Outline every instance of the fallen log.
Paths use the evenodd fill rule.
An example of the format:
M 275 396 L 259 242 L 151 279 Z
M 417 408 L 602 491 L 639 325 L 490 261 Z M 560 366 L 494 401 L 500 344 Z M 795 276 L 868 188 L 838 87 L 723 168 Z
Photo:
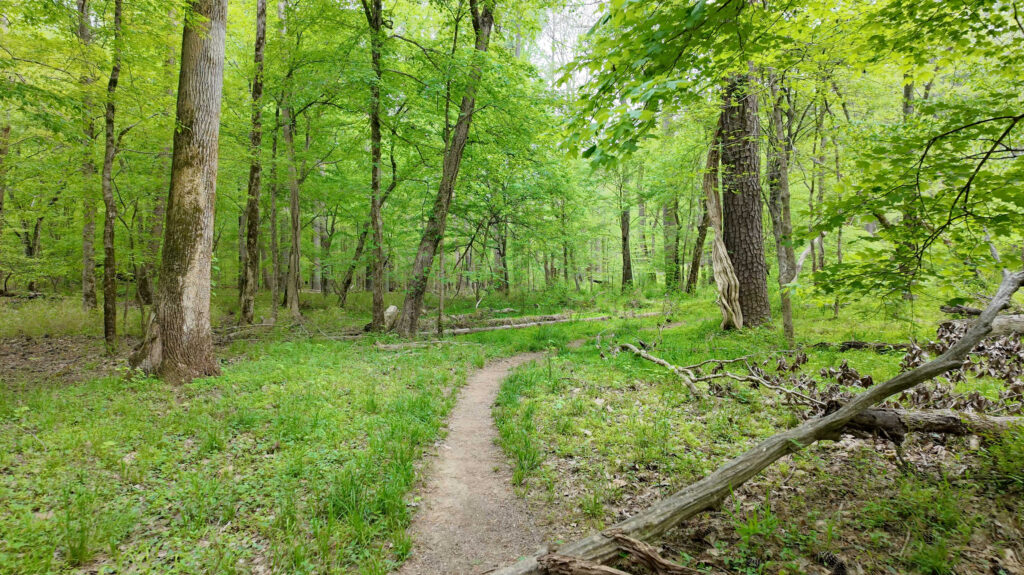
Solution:
M 992 323 L 992 329 L 988 337 L 999 337 L 1016 334 L 1024 334 L 1024 315 L 1001 315 L 995 317 Z M 965 324 L 969 324 L 972 320 L 962 319 L 964 320 L 953 320 L 943 323 L 942 326 L 951 325 L 958 327 Z
M 724 465 L 703 479 L 682 489 L 630 518 L 615 525 L 611 529 L 639 539 L 648 539 L 659 536 L 676 525 L 702 511 L 716 506 L 737 488 L 785 455 L 798 451 L 822 439 L 831 438 L 858 415 L 889 397 L 949 371 L 961 367 L 969 352 L 992 332 L 992 324 L 997 314 L 1024 282 L 1024 272 L 1011 273 L 1004 270 L 1001 284 L 991 303 L 962 337 L 944 353 L 933 360 L 864 391 L 834 412 L 772 436 Z M 604 563 L 617 555 L 620 547 L 601 532 L 561 547 L 559 554 L 592 562 Z M 533 556 L 494 572 L 494 575 L 543 575 L 548 567 L 538 562 L 539 557 Z
M 941 312 L 948 314 L 972 316 L 977 316 L 981 314 L 982 310 L 978 308 L 960 305 L 952 306 L 944 305 L 939 307 Z
M 910 410 L 888 409 L 868 409 L 856 415 L 847 423 L 842 432 L 853 431 L 881 435 L 897 443 L 902 443 L 906 435 L 911 432 L 959 435 L 996 435 L 1007 431 L 1015 427 L 1024 427 L 1024 417 L 1004 416 L 992 416 L 947 410 Z
M 841 352 L 853 350 L 871 350 L 879 352 L 894 351 L 905 351 L 909 349 L 909 345 L 907 344 L 855 341 L 845 341 L 840 343 L 824 342 L 815 343 L 812 347 L 818 349 L 825 349 L 835 347 Z
M 700 575 L 701 571 L 674 563 L 663 558 L 653 546 L 628 536 L 620 532 L 613 532 L 608 533 L 615 542 L 620 550 L 630 555 L 649 570 L 658 575 Z
M 540 557 L 538 561 L 545 573 L 552 575 L 631 575 L 623 571 L 581 559 L 557 554 L 550 554 Z
M 630 344 L 621 344 L 619 349 L 627 350 L 642 358 L 667 368 L 680 378 L 688 388 L 692 394 L 698 395 L 698 391 L 694 382 L 694 378 L 683 369 L 668 362 Z
M 573 322 L 582 322 L 603 321 L 613 319 L 614 316 L 606 315 L 594 317 L 574 318 L 570 317 L 561 319 L 536 321 L 514 324 L 465 328 L 458 328 L 444 331 L 449 335 L 462 335 L 492 331 L 500 330 L 517 329 Z M 627 315 L 622 316 L 621 319 L 627 319 L 651 317 L 662 315 L 660 312 L 650 312 L 650 313 Z M 428 332 L 421 332 L 421 334 L 434 334 L 433 330 Z

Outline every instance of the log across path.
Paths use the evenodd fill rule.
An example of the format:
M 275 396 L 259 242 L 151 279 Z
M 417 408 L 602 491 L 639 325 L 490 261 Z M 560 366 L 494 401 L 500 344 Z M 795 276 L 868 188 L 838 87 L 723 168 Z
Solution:
M 420 492 L 422 506 L 413 519 L 411 530 L 413 549 L 409 560 L 397 571 L 397 575 L 466 575 L 483 573 L 522 557 L 535 554 L 548 535 L 534 523 L 524 501 L 512 493 L 511 473 L 506 455 L 495 442 L 498 434 L 493 422 L 491 410 L 502 382 L 515 367 L 544 356 L 540 353 L 527 353 L 493 362 L 472 374 L 462 390 L 450 417 L 448 435 L 429 464 L 426 486 Z

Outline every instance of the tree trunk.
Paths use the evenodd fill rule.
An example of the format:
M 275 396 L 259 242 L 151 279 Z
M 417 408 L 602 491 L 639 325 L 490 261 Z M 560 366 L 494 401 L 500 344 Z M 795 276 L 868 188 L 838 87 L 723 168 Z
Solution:
M 494 20 L 491 0 L 482 0 L 484 6 L 480 6 L 481 0 L 469 0 L 475 34 L 475 49 L 478 53 L 471 67 L 460 106 L 459 116 L 453 130 L 451 139 L 444 155 L 442 175 L 432 211 L 426 225 L 413 263 L 412 274 L 402 311 L 396 327 L 399 333 L 410 337 L 416 334 L 430 270 L 437 247 L 444 234 L 447 217 L 475 109 L 476 94 L 482 75 L 482 54 L 487 52 Z
M 214 356 L 210 317 L 210 300 L 215 198 L 226 29 L 227 0 L 194 0 L 189 4 L 195 17 L 188 19 L 184 27 L 173 147 L 171 183 L 168 198 L 164 245 L 156 312 L 149 325 L 145 339 L 132 358 L 133 366 L 158 374 L 173 382 L 181 382 L 204 376 L 219 374 L 219 367 Z
M 7 165 L 6 161 L 9 151 L 9 145 L 11 128 L 5 117 L 5 123 L 0 130 L 0 243 L 3 239 L 4 209 L 4 203 L 7 192 L 6 185 L 6 175 Z M 0 294 L 4 291 L 0 286 Z
M 697 284 L 704 247 L 709 220 L 706 201 L 703 204 L 703 214 L 697 230 L 697 234 L 691 257 L 691 261 L 685 287 L 685 293 L 694 293 Z
M 91 116 L 92 101 L 86 92 L 83 99 L 83 138 L 82 145 L 83 161 L 81 167 L 81 172 L 85 188 L 83 192 L 82 271 L 82 287 L 83 307 L 88 310 L 94 309 L 97 305 L 94 252 L 95 230 L 95 206 L 94 199 L 90 191 L 91 182 L 97 171 L 90 149 L 96 135 Z M 78 24 L 76 34 L 81 44 L 86 47 L 91 43 L 92 37 L 88 4 L 88 0 L 77 0 Z M 90 76 L 84 74 L 80 81 L 83 91 L 87 91 L 89 86 L 96 80 Z
M 678 238 L 679 234 L 678 215 L 678 198 L 674 196 L 663 207 L 663 217 L 665 268 L 665 283 L 666 291 L 674 291 L 678 283 L 679 277 Z
M 105 211 L 103 234 L 104 263 L 103 286 L 103 316 L 105 348 L 108 354 L 114 353 L 117 344 L 116 321 L 117 274 L 114 229 L 117 218 L 117 207 L 113 190 L 113 165 L 117 152 L 117 137 L 115 133 L 116 104 L 115 96 L 121 68 L 122 20 L 122 0 L 115 0 L 113 20 L 114 45 L 112 67 L 108 82 L 104 117 L 105 121 L 105 149 L 102 173 L 102 192 Z
M 791 143 L 788 138 L 784 118 L 790 119 L 789 115 L 784 116 L 783 105 L 784 96 L 779 86 L 779 80 L 772 74 L 769 80 L 772 108 L 770 117 L 769 148 L 767 154 L 768 185 L 770 190 L 769 209 L 776 249 L 784 336 L 790 349 L 794 344 L 794 334 L 791 297 L 790 291 L 786 286 L 794 280 L 796 266 L 796 259 L 792 239 L 792 227 L 788 173 L 788 165 Z
M 739 282 L 739 299 L 745 326 L 756 326 L 770 320 L 771 313 L 767 287 L 767 263 L 765 257 L 762 232 L 762 215 L 760 186 L 759 125 L 757 95 L 748 76 L 739 76 L 732 79 L 726 88 L 723 118 L 723 148 L 722 152 L 723 184 L 724 242 Z
M 370 85 L 370 104 L 369 117 L 371 141 L 371 174 L 370 225 L 372 232 L 372 245 L 370 266 L 373 280 L 371 331 L 381 331 L 385 328 L 384 289 L 383 226 L 381 210 L 382 149 L 381 116 L 382 47 L 384 38 L 382 34 L 383 20 L 382 0 L 368 0 L 363 2 L 364 13 L 370 28 L 371 62 L 374 75 Z
M 275 127 L 272 133 L 271 156 L 270 211 L 270 249 L 272 261 L 272 268 L 270 288 L 271 294 L 271 323 L 277 323 L 281 278 L 281 262 L 279 240 L 279 217 L 277 204 L 278 188 L 277 162 L 278 142 L 277 128 L 279 117 L 279 109 L 275 109 Z
M 301 227 L 299 194 L 300 194 L 294 139 L 295 121 L 290 103 L 290 83 L 291 69 L 286 76 L 281 99 L 281 126 L 288 166 L 288 178 L 290 194 L 289 207 L 290 219 L 291 244 L 285 291 L 286 305 L 293 319 L 301 319 L 300 302 L 299 296 L 302 282 L 301 269 Z M 287 0 L 278 0 L 278 15 L 281 22 L 281 36 L 287 38 Z
M 253 324 L 255 309 L 255 300 L 258 289 L 259 275 L 260 218 L 259 211 L 262 169 L 261 155 L 262 137 L 262 97 L 264 85 L 264 57 L 266 41 L 266 0 L 257 0 L 256 33 L 254 44 L 254 74 L 251 93 L 250 167 L 249 172 L 246 209 L 245 252 L 245 265 L 241 275 L 242 280 L 239 294 L 240 324 Z
M 625 204 L 620 214 L 621 247 L 622 255 L 622 288 L 624 291 L 633 285 L 633 281 L 632 264 L 630 242 L 630 208 Z

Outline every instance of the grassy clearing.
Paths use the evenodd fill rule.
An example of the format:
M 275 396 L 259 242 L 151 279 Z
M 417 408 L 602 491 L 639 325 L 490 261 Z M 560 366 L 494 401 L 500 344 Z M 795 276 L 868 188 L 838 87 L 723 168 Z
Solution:
M 369 344 L 325 341 L 237 343 L 232 351 L 239 358 L 224 369 L 225 374 L 176 389 L 150 379 L 105 378 L 74 385 L 6 386 L 0 394 L 0 534 L 0 572 L 29 574 L 73 571 L 155 573 L 244 573 L 264 571 L 295 573 L 385 573 L 409 552 L 407 494 L 416 477 L 415 465 L 425 447 L 437 438 L 452 401 L 452 390 L 463 383 L 467 367 L 482 365 L 485 352 L 478 346 L 453 346 L 397 353 L 376 353 Z
M 720 512 L 702 514 L 669 539 L 681 563 L 706 562 L 735 573 L 793 573 L 826 572 L 820 563 L 831 552 L 871 573 L 989 573 L 989 556 L 1002 558 L 1008 551 L 1024 558 L 1024 510 L 1020 469 L 1024 467 L 1024 440 L 1013 434 L 976 452 L 962 438 L 940 442 L 914 436 L 903 455 L 917 471 L 902 472 L 892 445 L 867 441 L 825 442 L 780 462 L 765 475 L 741 488 Z M 504 383 L 495 412 L 503 446 L 514 466 L 517 485 L 545 508 L 566 539 L 622 519 L 667 494 L 698 479 L 766 437 L 800 422 L 801 408 L 787 405 L 774 393 L 733 383 L 730 397 L 693 396 L 670 372 L 625 353 L 602 358 L 592 344 L 577 350 L 566 350 L 546 363 L 520 368 Z M 602 336 L 635 343 L 638 338 L 657 346 L 653 354 L 679 365 L 752 354 L 758 359 L 783 346 L 777 327 L 722 333 L 716 317 L 708 317 L 710 301 L 684 300 L 672 315 L 684 325 L 660 331 L 640 322 L 620 322 Z M 803 310 L 796 326 L 801 344 L 857 340 L 901 342 L 911 333 L 923 339 L 934 332 L 934 323 L 903 324 L 852 309 L 848 320 L 831 320 L 831 310 Z M 897 374 L 902 354 L 810 348 L 805 374 L 848 360 L 853 367 L 879 381 Z M 966 387 L 992 393 L 999 386 L 985 380 L 967 382 Z

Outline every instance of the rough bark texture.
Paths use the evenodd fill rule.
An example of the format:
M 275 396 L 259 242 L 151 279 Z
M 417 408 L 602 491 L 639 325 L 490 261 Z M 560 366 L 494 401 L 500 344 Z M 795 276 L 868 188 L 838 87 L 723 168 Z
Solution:
M 788 172 L 789 158 L 791 147 L 784 120 L 791 120 L 788 114 L 784 114 L 784 95 L 780 89 L 778 80 L 774 75 L 769 79 L 772 107 L 770 118 L 769 149 L 767 155 L 767 171 L 769 191 L 769 209 L 777 256 L 779 285 L 784 336 L 790 348 L 794 343 L 794 333 L 790 290 L 785 287 L 794 280 L 796 268 L 796 258 L 792 240 L 792 226 Z
M 703 181 L 703 188 L 708 219 L 715 232 L 712 247 L 713 278 L 716 285 L 719 306 L 723 317 L 721 325 L 721 329 L 741 329 L 744 324 L 744 316 L 740 301 L 740 285 L 723 238 L 723 219 L 718 188 L 718 176 L 720 157 L 719 145 L 721 134 L 720 129 L 713 138 L 709 148 Z
M 381 210 L 382 137 L 381 130 L 381 99 L 382 67 L 381 63 L 383 14 L 382 0 L 363 0 L 363 9 L 370 29 L 371 51 L 371 63 L 374 75 L 370 85 L 370 102 L 369 117 L 371 141 L 371 185 L 369 222 L 372 233 L 371 260 L 370 264 L 373 282 L 371 331 L 380 331 L 384 329 L 384 277 L 383 226 Z
M 82 289 L 83 305 L 85 309 L 94 309 L 97 305 L 94 251 L 95 229 L 95 208 L 94 199 L 90 191 L 90 183 L 97 171 L 90 149 L 95 138 L 95 130 L 91 117 L 92 102 L 86 93 L 83 102 L 83 131 L 82 148 L 83 158 L 81 168 L 81 173 L 85 187 L 83 191 L 82 270 Z M 92 40 L 89 15 L 88 0 L 77 0 L 77 11 L 78 25 L 75 33 L 83 46 L 88 46 Z M 85 92 L 96 79 L 86 74 L 79 81 Z
M 261 189 L 262 166 L 261 157 L 262 135 L 262 99 L 264 83 L 264 57 L 266 38 L 266 0 L 257 0 L 256 33 L 254 44 L 254 74 L 251 93 L 252 102 L 250 140 L 250 152 L 251 156 L 246 204 L 245 263 L 241 278 L 240 295 L 240 323 L 249 324 L 254 322 L 255 301 L 259 280 L 259 239 L 260 221 L 259 208 Z
M 184 28 L 173 148 L 171 184 L 168 197 L 164 244 L 156 312 L 151 320 L 144 341 L 132 358 L 133 366 L 156 373 L 173 382 L 187 381 L 197 377 L 219 374 L 219 367 L 214 355 L 210 319 L 210 298 L 215 196 L 218 161 L 218 146 L 226 30 L 227 0 L 193 0 L 189 6 L 197 17 L 189 19 Z
M 1024 417 L 1005 416 L 1001 417 L 946 410 L 925 410 L 917 411 L 890 409 L 869 409 L 855 416 L 845 427 L 843 431 L 857 431 L 874 435 L 881 435 L 898 443 L 902 443 L 906 435 L 911 432 L 962 435 L 994 435 L 1008 431 L 1012 428 L 1024 426 Z
M 847 424 L 870 407 L 893 395 L 906 390 L 962 365 L 969 352 L 990 333 L 992 321 L 1001 306 L 1011 298 L 1024 281 L 1024 272 L 1012 273 L 1007 272 L 992 303 L 959 341 L 934 360 L 865 391 L 834 412 L 768 438 L 750 450 L 733 459 L 703 479 L 675 493 L 634 516 L 611 527 L 608 532 L 617 532 L 640 539 L 648 539 L 659 536 L 682 521 L 704 510 L 717 505 L 742 484 L 785 455 L 802 449 L 821 439 L 835 438 Z M 604 533 L 598 533 L 560 547 L 559 554 L 588 561 L 604 562 L 616 557 L 620 547 Z M 545 556 L 526 558 L 515 564 L 494 572 L 493 575 L 541 575 L 546 572 Z
M 113 28 L 114 32 L 114 50 L 111 71 L 108 81 L 104 116 L 105 124 L 105 147 L 102 174 L 102 194 L 105 210 L 103 232 L 104 266 L 103 281 L 103 318 L 105 346 L 109 354 L 116 349 L 116 319 L 117 273 L 114 231 L 117 218 L 117 207 L 113 190 L 113 166 L 117 152 L 117 137 L 115 133 L 116 106 L 115 98 L 121 67 L 121 39 L 122 0 L 115 0 Z
M 285 84 L 281 98 L 281 127 L 288 167 L 289 201 L 291 246 L 289 253 L 285 292 L 286 306 L 293 319 L 301 319 L 300 302 L 299 296 L 301 289 L 301 230 L 300 207 L 300 189 L 294 139 L 295 121 L 293 111 L 290 105 L 290 91 L 291 69 L 285 77 Z M 281 23 L 281 36 L 287 38 L 287 27 L 286 23 L 288 2 L 284 0 L 278 0 L 278 16 Z
M 479 58 L 472 64 L 461 101 L 459 116 L 452 132 L 452 137 L 444 155 L 441 180 L 431 213 L 426 224 L 413 264 L 412 275 L 396 330 L 407 337 L 416 334 L 431 267 L 438 245 L 444 234 L 448 213 L 475 109 L 476 95 L 482 75 L 482 64 Z M 475 39 L 475 50 L 481 54 L 487 52 L 494 20 L 491 0 L 470 0 Z
M 764 253 L 760 186 L 759 125 L 757 96 L 748 77 L 739 75 L 726 86 L 722 119 L 723 217 L 724 242 L 739 282 L 739 300 L 745 325 L 755 326 L 770 320 L 771 314 L 767 286 L 767 264 Z
M 9 151 L 9 141 L 11 129 L 10 125 L 5 123 L 0 130 L 0 239 L 2 239 L 3 226 L 4 222 L 4 203 L 7 191 L 6 188 L 6 175 L 7 165 L 6 161 Z M 0 293 L 4 289 L 0 287 Z

